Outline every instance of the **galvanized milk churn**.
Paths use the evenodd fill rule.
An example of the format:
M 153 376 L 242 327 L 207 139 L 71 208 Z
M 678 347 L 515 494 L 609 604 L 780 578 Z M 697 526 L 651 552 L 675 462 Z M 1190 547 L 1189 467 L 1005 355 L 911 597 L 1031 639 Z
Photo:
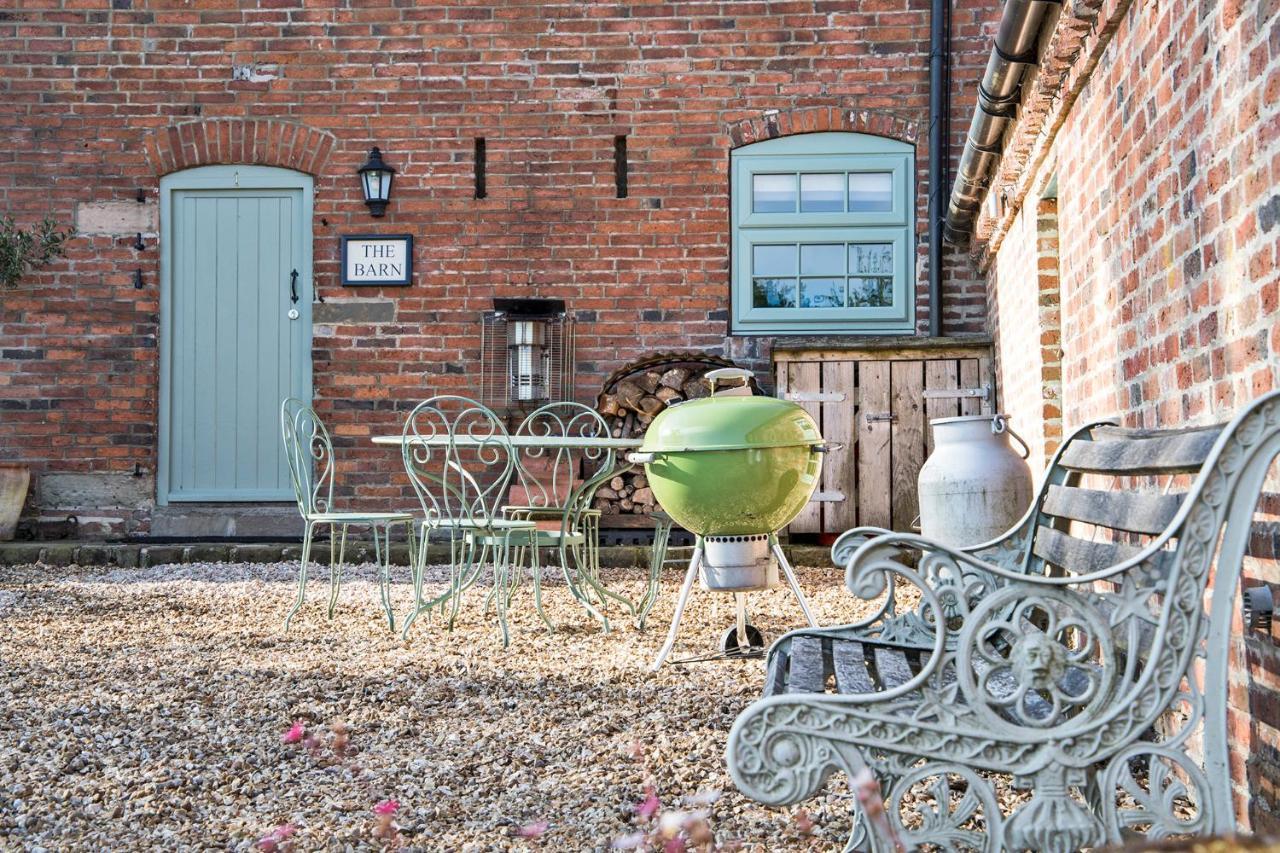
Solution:
M 921 535 L 955 547 L 973 546 L 992 540 L 1010 529 L 1024 514 L 1032 499 L 1033 489 L 1031 472 L 1025 460 L 1029 455 L 1028 445 L 1009 428 L 1006 415 L 983 415 L 932 419 L 934 450 L 920 470 L 918 481 Z M 1021 455 L 1010 446 L 1009 436 L 1023 446 Z

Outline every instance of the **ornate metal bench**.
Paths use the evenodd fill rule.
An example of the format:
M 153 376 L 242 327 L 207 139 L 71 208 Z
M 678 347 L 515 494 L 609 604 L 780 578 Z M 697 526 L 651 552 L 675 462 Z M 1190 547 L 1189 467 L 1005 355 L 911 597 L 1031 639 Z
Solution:
M 873 616 L 855 624 L 790 632 L 769 651 L 765 696 L 742 712 L 731 731 L 726 754 L 730 773 L 744 794 L 769 805 L 786 805 L 814 796 L 832 772 L 871 769 L 881 784 L 889 820 L 908 849 L 1072 851 L 1131 839 L 1230 831 L 1234 824 L 1227 751 L 1226 703 L 1229 635 L 1240 569 L 1255 506 L 1268 469 L 1280 448 L 1280 393 L 1258 399 L 1226 426 L 1147 432 L 1097 422 L 1079 430 L 1059 449 L 1031 509 L 1011 531 L 990 543 L 958 551 L 916 536 L 866 528 L 850 530 L 832 548 L 851 592 L 866 600 L 884 599 Z M 856 811 L 848 850 L 891 850 Z M 1015 799 L 997 797 L 997 783 L 1021 790 Z

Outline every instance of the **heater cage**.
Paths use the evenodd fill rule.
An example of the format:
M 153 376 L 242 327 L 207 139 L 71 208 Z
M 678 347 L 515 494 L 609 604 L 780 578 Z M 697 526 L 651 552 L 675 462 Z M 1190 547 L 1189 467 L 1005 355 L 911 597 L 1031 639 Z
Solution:
M 513 408 L 534 407 L 548 402 L 572 400 L 574 384 L 574 323 L 562 300 L 540 299 L 494 299 L 494 310 L 483 313 L 481 323 L 481 350 L 482 364 L 480 388 L 482 402 L 492 408 Z

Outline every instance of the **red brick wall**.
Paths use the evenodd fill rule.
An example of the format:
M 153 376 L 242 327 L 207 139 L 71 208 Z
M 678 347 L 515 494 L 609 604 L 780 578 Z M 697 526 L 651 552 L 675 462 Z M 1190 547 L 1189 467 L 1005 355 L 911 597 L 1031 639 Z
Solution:
M 49 211 L 99 228 L 74 240 L 67 258 L 0 301 L 0 457 L 29 460 L 37 471 L 139 473 L 149 488 L 155 467 L 158 277 L 154 206 L 162 173 L 209 162 L 271 164 L 312 172 L 316 179 L 314 247 L 317 286 L 331 302 L 353 296 L 336 285 L 340 234 L 378 229 L 416 234 L 415 287 L 360 295 L 394 301 L 393 321 L 315 327 L 315 389 L 336 434 L 372 467 L 384 464 L 363 436 L 396 427 L 399 406 L 433 392 L 471 388 L 478 355 L 478 315 L 496 294 L 564 297 L 579 316 L 580 396 L 588 397 L 607 371 L 650 350 L 681 347 L 728 352 L 759 367 L 767 365 L 768 340 L 728 338 L 728 150 L 753 135 L 839 129 L 900 133 L 917 145 L 919 291 L 925 294 L 929 0 L 531 4 L 504 2 L 335 4 L 24 0 L 0 16 L 0 199 L 24 223 Z M 989 44 L 995 0 L 957 2 L 954 89 L 963 115 Z M 947 261 L 945 332 L 981 331 L 984 284 L 963 255 Z M 369 220 L 353 173 L 374 143 L 399 170 L 387 218 Z M 630 197 L 614 198 L 613 135 L 628 134 Z M 473 198 L 472 151 L 475 136 L 487 138 L 488 198 Z M 145 528 L 146 509 L 124 507 L 100 523 Z M 138 230 L 148 233 L 145 251 L 130 248 Z M 957 154 L 965 120 L 951 128 Z M 143 289 L 133 289 L 134 269 L 142 269 Z M 130 211 L 140 189 L 148 202 Z
M 1074 6 L 1097 15 L 1063 23 L 1085 34 L 1079 54 L 1054 56 L 1050 64 L 1071 66 L 1060 91 L 1042 102 L 1046 131 L 1016 140 L 996 186 L 1006 200 L 1057 175 L 1060 243 L 1063 420 L 1067 429 L 1093 418 L 1118 415 L 1129 426 L 1171 426 L 1222 420 L 1278 383 L 1280 214 L 1280 6 L 1273 0 L 1183 3 L 1095 0 Z M 1271 639 L 1255 634 L 1243 639 L 1236 624 L 1231 681 L 1233 779 L 1241 825 L 1271 834 L 1280 829 L 1280 723 L 1275 696 L 1280 684 L 1280 653 Z M 1024 196 L 1021 210 L 980 222 L 998 247 L 989 265 L 998 294 L 992 301 L 1000 351 L 1030 351 L 1037 342 L 1019 307 L 1029 299 L 1030 277 L 1006 275 L 1006 267 L 1026 252 L 1035 194 Z M 1273 528 L 1263 523 L 1246 566 L 1246 585 L 1280 582 Z M 1276 501 L 1269 497 L 1262 510 L 1274 519 Z M 1004 382 L 1017 367 L 1006 361 Z

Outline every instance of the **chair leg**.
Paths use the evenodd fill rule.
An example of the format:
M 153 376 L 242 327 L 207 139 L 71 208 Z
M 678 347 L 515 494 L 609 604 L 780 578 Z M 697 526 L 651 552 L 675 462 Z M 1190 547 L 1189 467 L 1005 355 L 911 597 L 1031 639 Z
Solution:
M 569 567 L 568 547 L 562 543 L 559 549 L 559 555 L 563 573 L 572 594 L 584 607 L 592 617 L 601 621 L 603 633 L 608 633 L 610 629 L 608 617 L 604 612 L 596 607 L 583 587 L 579 584 L 579 580 L 584 579 L 575 552 L 575 571 L 571 571 Z
M 638 630 L 644 630 L 648 614 L 656 602 L 660 587 L 660 576 L 662 567 L 665 563 L 672 523 L 659 517 L 655 527 L 647 589 L 640 603 L 637 624 Z
M 391 522 L 382 526 L 385 532 L 385 547 L 379 548 L 379 529 L 378 525 L 372 525 L 372 531 L 376 557 L 380 574 L 380 595 L 383 608 L 389 624 L 389 629 L 394 632 L 395 628 L 395 621 L 390 601 L 390 554 L 391 550 L 390 533 L 392 526 Z
M 285 631 L 287 632 L 293 618 L 304 603 L 307 577 L 307 568 L 310 555 L 314 526 L 312 522 L 308 521 L 305 526 L 299 573 L 299 587 L 297 599 L 287 615 L 285 622 Z
M 507 569 L 506 562 L 509 556 L 510 546 L 509 541 L 504 541 L 501 545 L 494 548 L 494 574 L 493 581 L 494 589 L 498 591 L 495 597 L 497 616 L 503 648 L 507 648 L 510 643 L 510 634 L 506 616 L 507 606 L 507 596 L 501 588 L 507 582 L 506 573 Z
M 665 642 L 651 666 L 651 671 L 657 671 L 663 664 L 669 656 L 674 648 L 680 622 L 694 583 L 697 577 L 703 553 L 703 547 L 700 539 L 691 557 L 688 570 L 677 601 L 675 613 Z
M 348 526 L 344 523 L 341 527 L 339 549 L 335 552 L 333 548 L 333 533 L 336 532 L 335 525 L 331 525 L 331 550 L 330 554 L 331 560 L 331 575 L 330 580 L 331 586 L 327 618 L 332 619 L 336 608 L 336 604 L 340 593 L 342 566 L 345 555 L 345 545 Z
M 536 532 L 533 546 L 528 549 L 531 554 L 531 566 L 533 581 L 535 605 L 535 610 L 552 632 L 556 631 L 556 627 L 544 610 L 542 599 L 541 573 L 539 557 L 539 549 L 536 543 Z
M 818 627 L 792 568 L 785 556 L 775 536 L 771 536 L 771 547 L 783 571 L 787 581 L 810 627 Z

